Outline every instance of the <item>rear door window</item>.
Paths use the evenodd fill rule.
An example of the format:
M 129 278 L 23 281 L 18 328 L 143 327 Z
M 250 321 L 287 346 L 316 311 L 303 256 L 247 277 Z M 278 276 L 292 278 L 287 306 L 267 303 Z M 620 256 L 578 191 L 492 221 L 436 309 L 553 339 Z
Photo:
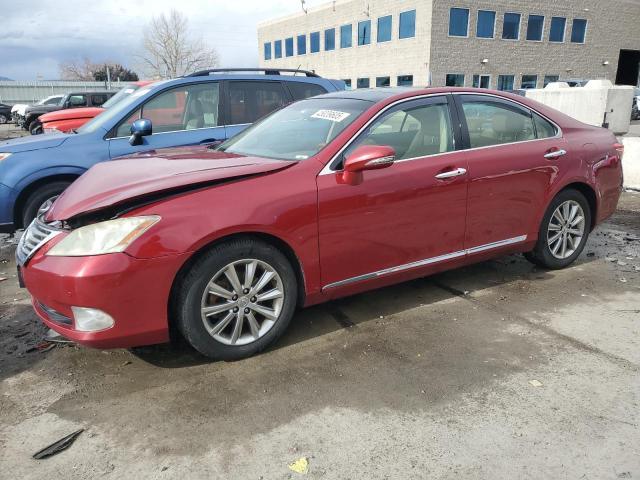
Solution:
M 91 102 L 93 106 L 101 107 L 107 100 L 108 98 L 106 94 L 93 94 L 95 95 L 91 95 Z
M 229 125 L 236 125 L 253 123 L 257 120 L 278 109 L 288 103 L 288 97 L 281 82 L 253 81 L 229 81 Z
M 551 123 L 539 115 L 534 112 L 533 117 L 535 126 L 538 139 L 551 138 L 556 136 L 558 132 L 556 127 Z
M 324 88 L 318 85 L 310 83 L 302 82 L 295 82 L 289 81 L 287 85 L 295 101 L 300 100 L 314 96 L 323 94 L 328 92 Z
M 507 102 L 479 99 L 475 98 L 462 98 L 462 106 L 468 129 L 470 148 L 477 148 L 532 140 L 536 138 L 533 120 L 531 113 L 515 104 Z

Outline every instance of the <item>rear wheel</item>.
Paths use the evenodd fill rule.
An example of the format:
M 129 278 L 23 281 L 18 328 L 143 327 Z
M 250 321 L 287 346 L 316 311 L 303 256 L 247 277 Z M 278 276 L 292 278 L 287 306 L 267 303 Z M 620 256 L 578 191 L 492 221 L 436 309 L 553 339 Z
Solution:
M 253 239 L 241 239 L 217 245 L 196 260 L 177 288 L 175 302 L 178 328 L 190 344 L 201 353 L 214 359 L 233 360 L 250 356 L 261 351 L 278 338 L 286 329 L 295 311 L 297 295 L 297 283 L 295 273 L 287 258 L 273 246 Z
M 0 114 L 0 124 L 6 124 L 8 121 L 8 117 L 3 114 Z
M 549 269 L 562 269 L 575 261 L 583 250 L 587 240 L 591 224 L 591 213 L 589 205 L 583 194 L 576 190 L 568 189 L 561 192 L 553 199 L 546 212 L 540 227 L 538 240 L 534 250 L 525 254 L 526 258 L 533 263 Z
M 69 186 L 71 182 L 65 181 L 56 181 L 42 186 L 38 188 L 30 194 L 26 201 L 22 210 L 22 225 L 25 229 L 33 220 L 33 219 L 47 211 L 58 196 Z

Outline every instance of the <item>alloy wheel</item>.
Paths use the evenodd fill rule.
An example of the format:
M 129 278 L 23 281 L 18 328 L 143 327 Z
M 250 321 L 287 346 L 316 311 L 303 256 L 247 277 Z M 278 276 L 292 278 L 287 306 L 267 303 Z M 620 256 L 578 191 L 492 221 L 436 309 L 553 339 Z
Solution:
M 226 345 L 239 346 L 251 343 L 262 337 L 275 325 L 283 308 L 285 292 L 282 280 L 276 270 L 266 262 L 255 259 L 243 259 L 229 264 L 218 271 L 210 280 L 204 290 L 201 303 L 201 317 L 206 330 L 215 340 Z
M 555 257 L 559 259 L 565 259 L 571 256 L 579 247 L 585 232 L 585 214 L 580 204 L 573 200 L 568 200 L 559 205 L 554 212 L 549 221 L 547 232 L 547 243 L 551 253 Z

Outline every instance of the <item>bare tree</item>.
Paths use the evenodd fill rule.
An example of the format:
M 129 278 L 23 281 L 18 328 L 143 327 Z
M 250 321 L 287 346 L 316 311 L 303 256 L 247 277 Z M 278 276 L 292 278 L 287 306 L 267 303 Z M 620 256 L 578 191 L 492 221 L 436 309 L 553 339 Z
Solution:
M 61 62 L 59 65 L 60 77 L 64 80 L 94 81 L 93 71 L 94 73 L 96 64 L 87 57 L 84 57 L 80 60 L 72 60 L 65 62 Z
M 64 80 L 93 81 L 105 81 L 107 77 L 106 72 L 107 68 L 109 69 L 110 77 L 113 81 L 134 81 L 138 80 L 138 75 L 134 72 L 128 69 L 116 62 L 109 60 L 101 62 L 97 62 L 90 60 L 87 56 L 79 60 L 72 60 L 65 62 L 59 64 L 60 77 Z
M 171 10 L 168 15 L 162 14 L 152 19 L 145 29 L 143 37 L 143 54 L 139 56 L 147 73 L 150 77 L 159 78 L 172 78 L 184 75 L 200 69 L 216 67 L 218 63 L 218 54 L 214 48 L 208 48 L 201 37 L 197 37 L 190 34 L 187 18 L 176 10 Z

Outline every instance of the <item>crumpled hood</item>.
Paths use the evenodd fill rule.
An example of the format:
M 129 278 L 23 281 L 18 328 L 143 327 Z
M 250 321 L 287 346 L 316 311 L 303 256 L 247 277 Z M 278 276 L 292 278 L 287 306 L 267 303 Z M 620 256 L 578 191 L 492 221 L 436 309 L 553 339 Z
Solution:
M 105 110 L 103 108 L 95 107 L 87 107 L 85 108 L 76 108 L 60 110 L 47 113 L 39 117 L 40 122 L 43 123 L 54 121 L 68 120 L 77 119 L 92 118 L 98 115 Z
M 16 153 L 25 152 L 42 149 L 58 147 L 68 139 L 71 135 L 63 134 L 53 134 L 51 135 L 31 135 L 4 141 L 0 141 L 0 152 L 5 153 Z
M 148 197 L 156 199 L 160 196 L 203 187 L 227 180 L 272 172 L 293 166 L 295 162 L 237 155 L 214 151 L 204 146 L 160 150 L 161 156 L 137 155 L 132 157 L 99 163 L 92 167 L 61 194 L 47 214 L 46 221 L 67 220 L 77 216 L 120 205 L 143 204 Z

